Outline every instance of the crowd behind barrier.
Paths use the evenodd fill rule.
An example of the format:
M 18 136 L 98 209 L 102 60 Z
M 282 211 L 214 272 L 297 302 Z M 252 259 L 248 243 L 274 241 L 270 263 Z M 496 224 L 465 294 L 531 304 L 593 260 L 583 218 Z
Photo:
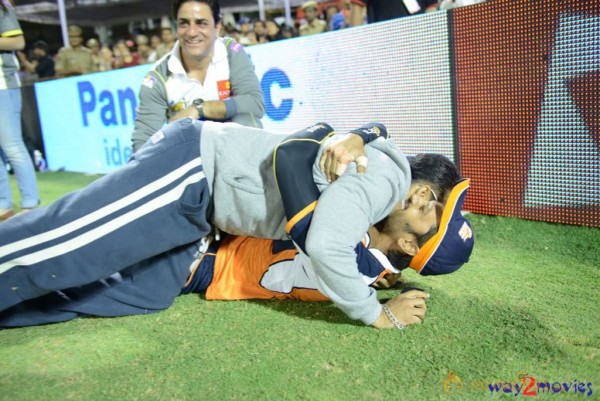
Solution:
M 287 24 L 283 15 L 273 15 L 265 20 L 253 19 L 242 14 L 236 22 L 234 18 L 225 18 L 221 28 L 221 37 L 231 37 L 245 46 L 267 43 L 295 37 L 334 31 L 364 24 L 397 18 L 403 15 L 411 15 L 446 10 L 481 3 L 493 0 L 405 0 L 405 3 L 415 2 L 417 9 L 396 15 L 392 13 L 375 21 L 368 14 L 370 4 L 378 1 L 350 0 L 327 0 L 322 2 L 308 1 L 294 10 L 295 16 L 293 25 Z M 134 33 L 126 37 L 117 38 L 110 43 L 102 43 L 98 37 L 86 37 L 81 28 L 72 25 L 69 32 L 70 48 L 77 47 L 91 60 L 92 67 L 90 71 L 79 71 L 55 72 L 55 67 L 61 63 L 61 52 L 66 49 L 51 49 L 43 39 L 28 44 L 25 50 L 17 52 L 21 66 L 21 79 L 24 84 L 55 78 L 136 66 L 155 62 L 171 50 L 177 37 L 170 26 L 161 25 L 160 29 Z M 74 47 L 72 39 L 78 40 Z

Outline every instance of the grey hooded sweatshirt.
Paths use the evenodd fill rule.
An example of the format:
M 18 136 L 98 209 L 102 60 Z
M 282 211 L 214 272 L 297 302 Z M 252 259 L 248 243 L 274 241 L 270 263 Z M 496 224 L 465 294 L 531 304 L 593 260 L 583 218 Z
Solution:
M 335 135 L 322 145 L 313 167 L 313 176 L 322 193 L 318 201 L 307 237 L 306 248 L 311 262 L 307 272 L 318 288 L 352 319 L 358 319 L 367 324 L 372 324 L 380 315 L 381 307 L 374 290 L 365 283 L 359 273 L 354 249 L 370 227 L 390 214 L 395 205 L 406 197 L 411 182 L 410 167 L 405 155 L 396 147 L 393 141 L 380 138 L 368 144 L 365 148 L 369 163 L 366 173 L 358 174 L 352 164 L 341 178 L 330 184 L 319 168 L 318 161 L 324 148 L 334 141 L 341 139 L 343 135 Z M 273 152 L 276 146 L 289 135 L 243 126 L 233 123 L 218 123 L 206 121 L 202 123 L 195 122 L 201 133 L 201 157 L 213 202 L 212 223 L 221 230 L 231 234 L 274 239 L 289 239 L 285 231 L 286 220 L 283 205 L 275 180 L 273 169 Z

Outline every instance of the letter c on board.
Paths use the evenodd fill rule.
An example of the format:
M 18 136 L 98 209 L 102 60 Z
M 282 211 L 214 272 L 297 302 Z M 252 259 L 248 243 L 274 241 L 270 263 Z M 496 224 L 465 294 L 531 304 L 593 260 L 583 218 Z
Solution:
M 273 85 L 276 84 L 283 89 L 291 88 L 291 83 L 289 78 L 285 73 L 285 72 L 277 68 L 272 68 L 265 73 L 261 81 L 261 88 L 263 92 L 266 109 L 266 113 L 273 121 L 281 121 L 286 119 L 291 112 L 293 104 L 293 99 L 287 98 L 282 99 L 280 107 L 278 107 L 273 104 L 271 90 Z

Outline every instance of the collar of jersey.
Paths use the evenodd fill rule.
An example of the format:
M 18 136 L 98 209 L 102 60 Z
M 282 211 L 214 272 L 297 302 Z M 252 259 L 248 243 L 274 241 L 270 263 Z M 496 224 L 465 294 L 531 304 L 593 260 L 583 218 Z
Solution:
M 172 51 L 171 56 L 168 61 L 168 67 L 169 71 L 173 74 L 187 75 L 182 62 L 180 55 L 180 48 L 179 41 L 176 41 Z M 224 44 L 222 40 L 218 39 L 215 42 L 215 46 L 213 57 L 211 61 L 211 65 L 216 64 L 222 60 L 227 57 L 227 51 Z

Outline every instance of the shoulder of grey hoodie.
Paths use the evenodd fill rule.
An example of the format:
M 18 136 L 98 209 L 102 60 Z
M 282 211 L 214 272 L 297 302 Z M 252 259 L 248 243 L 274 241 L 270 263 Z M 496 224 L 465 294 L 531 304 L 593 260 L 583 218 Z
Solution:
M 306 248 L 311 261 L 309 275 L 320 290 L 351 318 L 360 320 L 366 324 L 374 323 L 382 310 L 374 290 L 366 285 L 359 273 L 354 249 L 369 228 L 387 216 L 398 202 L 404 199 L 408 191 L 411 179 L 409 163 L 404 155 L 391 140 L 380 138 L 364 148 L 369 161 L 366 173 L 357 175 L 354 165 L 350 165 L 345 174 L 323 190 L 316 207 L 307 237 Z M 326 183 L 325 177 L 316 164 L 313 169 L 313 176 L 320 187 L 325 187 Z

